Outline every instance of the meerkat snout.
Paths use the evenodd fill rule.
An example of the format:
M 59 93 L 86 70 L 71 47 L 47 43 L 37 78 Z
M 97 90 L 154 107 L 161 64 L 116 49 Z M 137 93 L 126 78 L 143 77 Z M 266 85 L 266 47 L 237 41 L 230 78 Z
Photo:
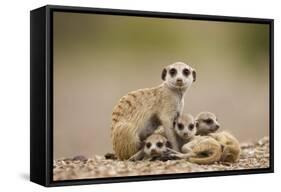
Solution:
M 177 135 L 181 138 L 185 140 L 187 140 L 194 136 L 196 133 L 196 128 L 194 124 L 194 119 L 192 115 L 188 114 L 184 114 L 178 118 L 175 123 L 175 131 Z
M 214 129 L 215 129 L 215 132 L 218 128 L 219 130 L 220 125 L 216 125 Z
M 168 86 L 169 87 L 174 88 L 178 88 L 185 89 L 190 87 L 192 83 L 196 80 L 196 73 L 195 69 L 194 69 L 188 65 L 182 62 L 177 62 L 171 65 L 170 65 L 163 69 L 162 74 L 162 79 Z
M 184 81 L 180 78 L 178 78 L 176 82 L 176 83 L 178 86 L 182 86 L 183 82 Z
M 213 113 L 209 112 L 202 112 L 198 114 L 195 119 L 195 123 L 197 130 L 197 135 L 207 135 L 211 133 L 216 132 L 220 127 L 220 125 L 217 118 Z

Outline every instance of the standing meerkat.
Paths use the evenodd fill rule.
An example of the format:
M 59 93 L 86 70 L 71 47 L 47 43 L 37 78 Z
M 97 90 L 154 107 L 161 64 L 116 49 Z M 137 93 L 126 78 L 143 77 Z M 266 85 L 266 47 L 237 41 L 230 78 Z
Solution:
M 208 135 L 213 138 L 220 143 L 222 149 L 222 153 L 220 161 L 227 162 L 236 162 L 240 157 L 240 155 L 241 151 L 239 142 L 233 135 L 228 132 L 224 131 L 220 132 L 216 132 L 220 126 L 220 125 L 217 118 L 213 113 L 207 112 L 201 112 L 196 116 L 195 123 L 197 130 L 197 135 Z
M 160 124 L 164 127 L 166 137 L 171 143 L 174 150 L 179 151 L 178 145 L 175 134 L 173 130 L 173 123 L 176 118 L 181 115 L 184 104 L 184 94 L 189 89 L 196 78 L 196 73 L 194 69 L 188 65 L 182 62 L 176 62 L 176 63 L 169 65 L 162 70 L 162 76 L 163 83 L 157 87 L 141 89 L 129 93 L 121 98 L 118 104 L 114 107 L 112 115 L 112 130 L 111 134 L 114 150 L 118 159 L 123 160 L 129 159 L 129 158 L 140 150 L 140 143 L 153 133 Z

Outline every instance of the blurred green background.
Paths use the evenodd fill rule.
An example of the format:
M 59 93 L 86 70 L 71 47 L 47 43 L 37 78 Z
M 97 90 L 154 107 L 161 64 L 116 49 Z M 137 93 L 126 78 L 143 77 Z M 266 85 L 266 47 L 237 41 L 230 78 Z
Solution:
M 157 86 L 161 83 L 161 72 L 164 66 L 177 61 L 186 62 L 197 70 L 197 80 L 186 95 L 184 111 L 195 115 L 202 111 L 210 111 L 216 114 L 224 130 L 230 131 L 242 142 L 254 141 L 269 134 L 269 25 L 259 24 L 187 20 L 120 16 L 55 12 L 54 17 L 54 158 L 71 157 L 77 155 L 83 155 L 91 157 L 97 154 L 102 155 L 112 150 L 110 135 L 111 119 L 111 112 L 120 97 L 135 89 Z

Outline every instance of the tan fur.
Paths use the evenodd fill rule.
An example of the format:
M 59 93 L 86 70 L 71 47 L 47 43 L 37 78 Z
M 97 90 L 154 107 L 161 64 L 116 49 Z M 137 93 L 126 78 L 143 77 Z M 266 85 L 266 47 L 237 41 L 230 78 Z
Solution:
M 163 126 L 159 126 L 154 132 L 154 134 L 159 134 L 165 137 L 166 137 L 164 127 Z
M 184 144 L 188 142 L 191 136 L 195 135 L 197 129 L 189 130 L 188 126 L 192 124 L 194 127 L 194 119 L 192 115 L 190 114 L 182 114 L 175 120 L 174 125 L 174 131 L 176 135 L 177 142 L 180 149 L 183 145 Z M 159 134 L 160 134 L 165 137 L 166 137 L 165 132 L 163 126 L 159 126 L 155 131 L 154 133 Z M 180 123 L 185 126 L 180 131 L 178 128 L 178 126 Z
M 147 138 L 145 142 L 144 148 L 144 152 L 147 158 L 158 156 L 164 155 L 162 154 L 167 150 L 168 145 L 167 147 L 168 140 L 163 136 L 159 134 L 153 134 Z M 159 142 L 163 144 L 163 146 L 161 148 L 157 146 L 158 141 Z M 147 148 L 146 144 L 149 143 L 151 144 L 151 147 L 149 148 Z M 152 154 L 152 150 L 156 151 L 154 152 L 156 153 Z
M 214 139 L 208 136 L 195 136 L 191 141 L 182 146 L 182 152 L 186 154 L 190 153 L 192 155 L 191 156 L 188 160 L 193 163 L 202 164 L 211 164 L 220 160 L 221 156 L 221 147 L 219 143 Z
M 217 118 L 214 113 L 208 112 L 201 112 L 196 116 L 195 121 L 197 125 L 197 135 L 208 135 L 215 139 L 221 146 L 222 150 L 221 158 L 220 161 L 225 162 L 237 162 L 240 157 L 240 151 L 241 153 L 240 145 L 238 141 L 233 135 L 226 131 L 218 132 L 216 132 L 220 126 L 220 125 Z M 208 119 L 212 119 L 213 123 L 208 125 L 204 121 Z
M 184 104 L 184 94 L 195 79 L 195 71 L 189 66 L 182 62 L 178 62 L 166 67 L 163 71 L 162 75 L 163 83 L 157 87 L 141 89 L 129 93 L 121 98 L 116 106 L 114 107 L 112 115 L 112 130 L 111 134 L 114 150 L 118 159 L 124 160 L 128 159 L 133 155 L 139 151 L 141 141 L 143 141 L 154 132 L 157 127 L 161 125 L 164 126 L 165 134 L 175 150 L 179 150 L 176 141 L 175 135 L 172 129 L 174 120 L 178 115 L 182 113 L 182 109 Z M 177 69 L 179 71 L 177 76 L 173 77 L 168 73 L 171 68 Z M 183 69 L 187 69 L 191 72 L 189 76 L 185 77 L 181 74 Z M 182 84 L 176 84 L 176 78 L 180 78 L 183 80 Z
M 214 113 L 208 112 L 200 112 L 195 118 L 195 122 L 197 130 L 196 136 L 197 135 L 202 135 L 200 136 L 209 135 L 211 133 L 215 132 L 219 129 L 220 125 L 217 120 L 217 118 Z M 213 122 L 210 124 L 208 124 L 208 120 Z
M 239 160 L 241 151 L 240 145 L 238 140 L 232 135 L 228 132 L 224 131 L 216 133 L 214 133 L 210 134 L 210 136 L 217 140 L 220 144 L 222 147 L 222 155 L 220 160 L 224 162 L 236 162 Z
M 154 160 L 160 160 L 164 161 L 174 159 L 181 159 L 181 158 L 183 154 L 180 153 L 171 149 L 170 143 L 167 139 L 167 138 L 160 134 L 154 133 L 148 137 L 143 144 L 142 148 L 139 151 L 129 158 L 130 161 L 147 160 L 153 161 Z M 158 145 L 160 144 L 161 146 Z
M 211 118 L 215 120 L 216 117 L 211 113 L 207 112 L 204 112 L 199 114 L 196 118 L 195 122 L 194 121 L 192 116 L 188 114 L 184 114 L 177 119 L 175 125 L 174 130 L 177 135 L 179 144 L 180 144 L 182 153 L 186 154 L 187 159 L 191 162 L 199 164 L 210 164 L 220 160 L 221 156 L 221 146 L 216 140 L 209 136 L 197 136 L 198 132 L 198 129 L 202 130 L 200 126 L 204 126 L 204 134 L 207 130 L 211 132 L 213 131 L 212 127 L 205 127 L 204 122 L 200 122 L 201 118 L 206 119 Z M 193 126 L 196 121 L 198 126 Z M 218 123 L 214 121 L 214 126 L 218 124 Z

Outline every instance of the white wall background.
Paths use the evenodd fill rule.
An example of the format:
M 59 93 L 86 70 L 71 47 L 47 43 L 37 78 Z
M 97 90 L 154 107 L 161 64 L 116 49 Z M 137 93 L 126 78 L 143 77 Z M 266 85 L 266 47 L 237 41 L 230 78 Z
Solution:
M 53 1 L 37 0 L 17 1 L 12 0 L 1 2 L 0 20 L 0 46 L 1 50 L 0 59 L 0 86 L 1 90 L 0 99 L 0 127 L 1 131 L 0 144 L 0 187 L 1 191 L 21 190 L 22 191 L 89 191 L 151 191 L 173 191 L 176 187 L 178 190 L 191 191 L 207 191 L 211 190 L 232 192 L 233 191 L 266 191 L 272 188 L 279 187 L 278 182 L 281 178 L 280 150 L 279 149 L 281 142 L 279 138 L 280 134 L 281 119 L 279 117 L 281 113 L 281 103 L 279 99 L 281 96 L 281 88 L 277 86 L 281 81 L 281 69 L 280 64 L 281 58 L 280 54 L 281 46 L 281 26 L 280 22 L 281 16 L 279 3 L 275 0 L 259 1 L 250 1 L 240 0 L 230 1 L 216 0 L 210 1 L 196 0 L 192 1 L 180 0 L 161 1 L 143 0 L 136 1 L 128 0 L 109 0 L 105 1 L 97 0 L 69 0 Z M 106 184 L 82 186 L 65 187 L 47 189 L 28 181 L 29 179 L 29 10 L 45 5 L 46 4 L 54 4 L 108 8 L 129 9 L 188 13 L 218 15 L 252 17 L 271 18 L 275 18 L 275 118 L 275 163 L 275 174 L 270 174 L 219 177 L 173 180 L 111 184 Z

